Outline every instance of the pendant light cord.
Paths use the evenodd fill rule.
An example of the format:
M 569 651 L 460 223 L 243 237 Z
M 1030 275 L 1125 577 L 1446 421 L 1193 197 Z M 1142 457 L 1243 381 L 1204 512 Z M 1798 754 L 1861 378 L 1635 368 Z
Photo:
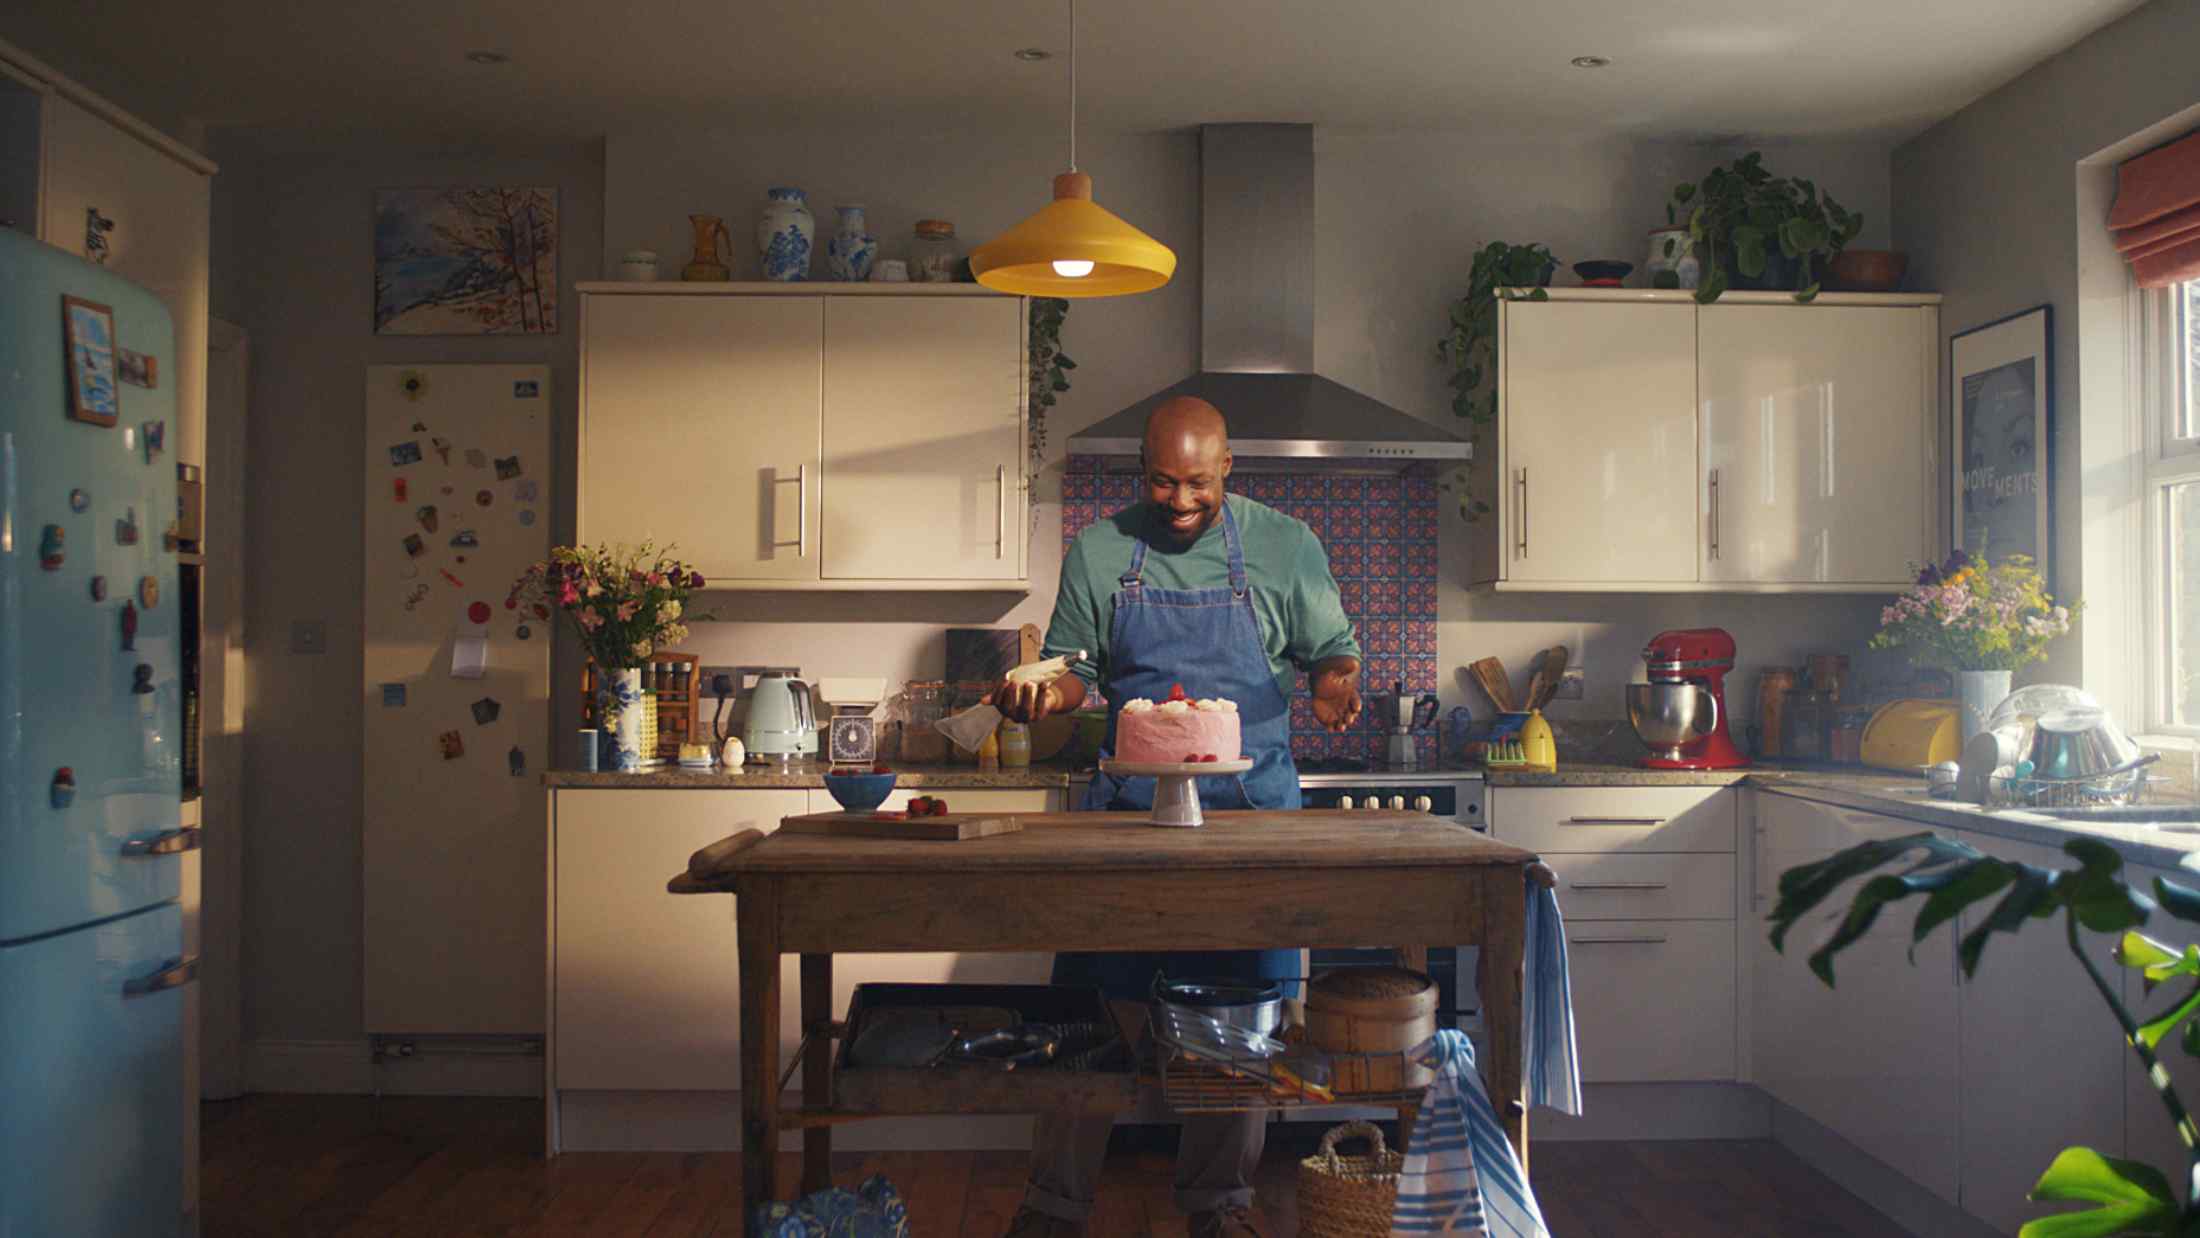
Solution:
M 1076 0 L 1069 0 L 1070 31 L 1069 36 L 1070 65 L 1069 136 L 1069 171 L 1077 171 L 1076 150 L 1077 55 L 1076 50 L 1077 27 L 1076 18 Z

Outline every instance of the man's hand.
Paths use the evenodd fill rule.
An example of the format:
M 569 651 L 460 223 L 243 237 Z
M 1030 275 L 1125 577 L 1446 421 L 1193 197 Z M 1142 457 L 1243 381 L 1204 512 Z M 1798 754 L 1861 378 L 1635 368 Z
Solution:
M 994 705 L 1010 721 L 1029 723 L 1048 716 L 1072 711 L 1082 704 L 1086 695 L 1083 681 L 1074 675 L 1064 675 L 1046 682 L 1022 682 L 1004 679 L 986 698 L 986 702 Z
M 1345 731 L 1356 721 L 1363 709 L 1358 684 L 1360 665 L 1358 658 L 1343 656 L 1325 660 L 1316 666 L 1310 677 L 1313 711 L 1318 722 L 1332 732 Z

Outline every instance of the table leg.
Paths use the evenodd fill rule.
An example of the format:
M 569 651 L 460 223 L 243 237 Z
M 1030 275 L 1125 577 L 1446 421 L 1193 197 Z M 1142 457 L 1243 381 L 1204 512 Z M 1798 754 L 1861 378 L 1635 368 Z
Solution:
M 801 954 L 800 959 L 800 1009 L 807 1050 L 802 1069 L 803 1105 L 812 1107 L 830 1104 L 833 1042 L 825 1035 L 825 1027 L 832 1017 L 832 954 Z M 832 1127 L 816 1126 L 805 1129 L 802 1186 L 805 1195 L 831 1187 Z
M 778 888 L 768 880 L 743 878 L 736 900 L 738 951 L 740 974 L 740 1039 L 743 1128 L 743 1234 L 757 1235 L 753 1220 L 755 1207 L 779 1198 L 776 1156 L 778 1142 L 780 1049 L 779 1038 L 781 992 L 778 911 Z
M 1525 893 L 1520 869 L 1493 865 L 1485 870 L 1483 899 L 1484 921 L 1478 981 L 1489 1053 L 1484 1066 L 1487 1091 L 1525 1172 L 1528 1159 L 1528 1140 L 1524 1091 L 1524 1057 L 1522 1039 L 1522 974 L 1525 944 Z

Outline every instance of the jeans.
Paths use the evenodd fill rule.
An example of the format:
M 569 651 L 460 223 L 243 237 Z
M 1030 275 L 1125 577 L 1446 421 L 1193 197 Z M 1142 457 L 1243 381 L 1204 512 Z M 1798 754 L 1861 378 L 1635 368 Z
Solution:
M 1183 1122 L 1176 1168 L 1174 1202 L 1186 1213 L 1213 1211 L 1228 1205 L 1248 1206 L 1253 1198 L 1252 1179 L 1264 1146 L 1268 1114 L 1261 1111 L 1188 1115 Z M 1073 1223 L 1084 1223 L 1092 1212 L 1113 1120 L 1111 1115 L 1075 1116 L 1047 1114 L 1036 1119 L 1031 1174 L 1024 1203 L 1027 1208 Z

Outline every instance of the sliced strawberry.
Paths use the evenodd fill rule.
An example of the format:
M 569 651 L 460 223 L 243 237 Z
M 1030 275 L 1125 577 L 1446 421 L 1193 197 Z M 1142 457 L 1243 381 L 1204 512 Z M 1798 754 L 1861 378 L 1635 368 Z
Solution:
M 1188 700 L 1186 691 L 1181 683 L 1172 683 L 1167 700 L 1172 702 Z
M 1199 753 L 1190 753 L 1182 758 L 1181 763 L 1188 764 L 1199 763 L 1202 759 Z
M 1200 758 L 1202 763 L 1215 763 L 1219 762 L 1219 754 L 1209 753 Z

